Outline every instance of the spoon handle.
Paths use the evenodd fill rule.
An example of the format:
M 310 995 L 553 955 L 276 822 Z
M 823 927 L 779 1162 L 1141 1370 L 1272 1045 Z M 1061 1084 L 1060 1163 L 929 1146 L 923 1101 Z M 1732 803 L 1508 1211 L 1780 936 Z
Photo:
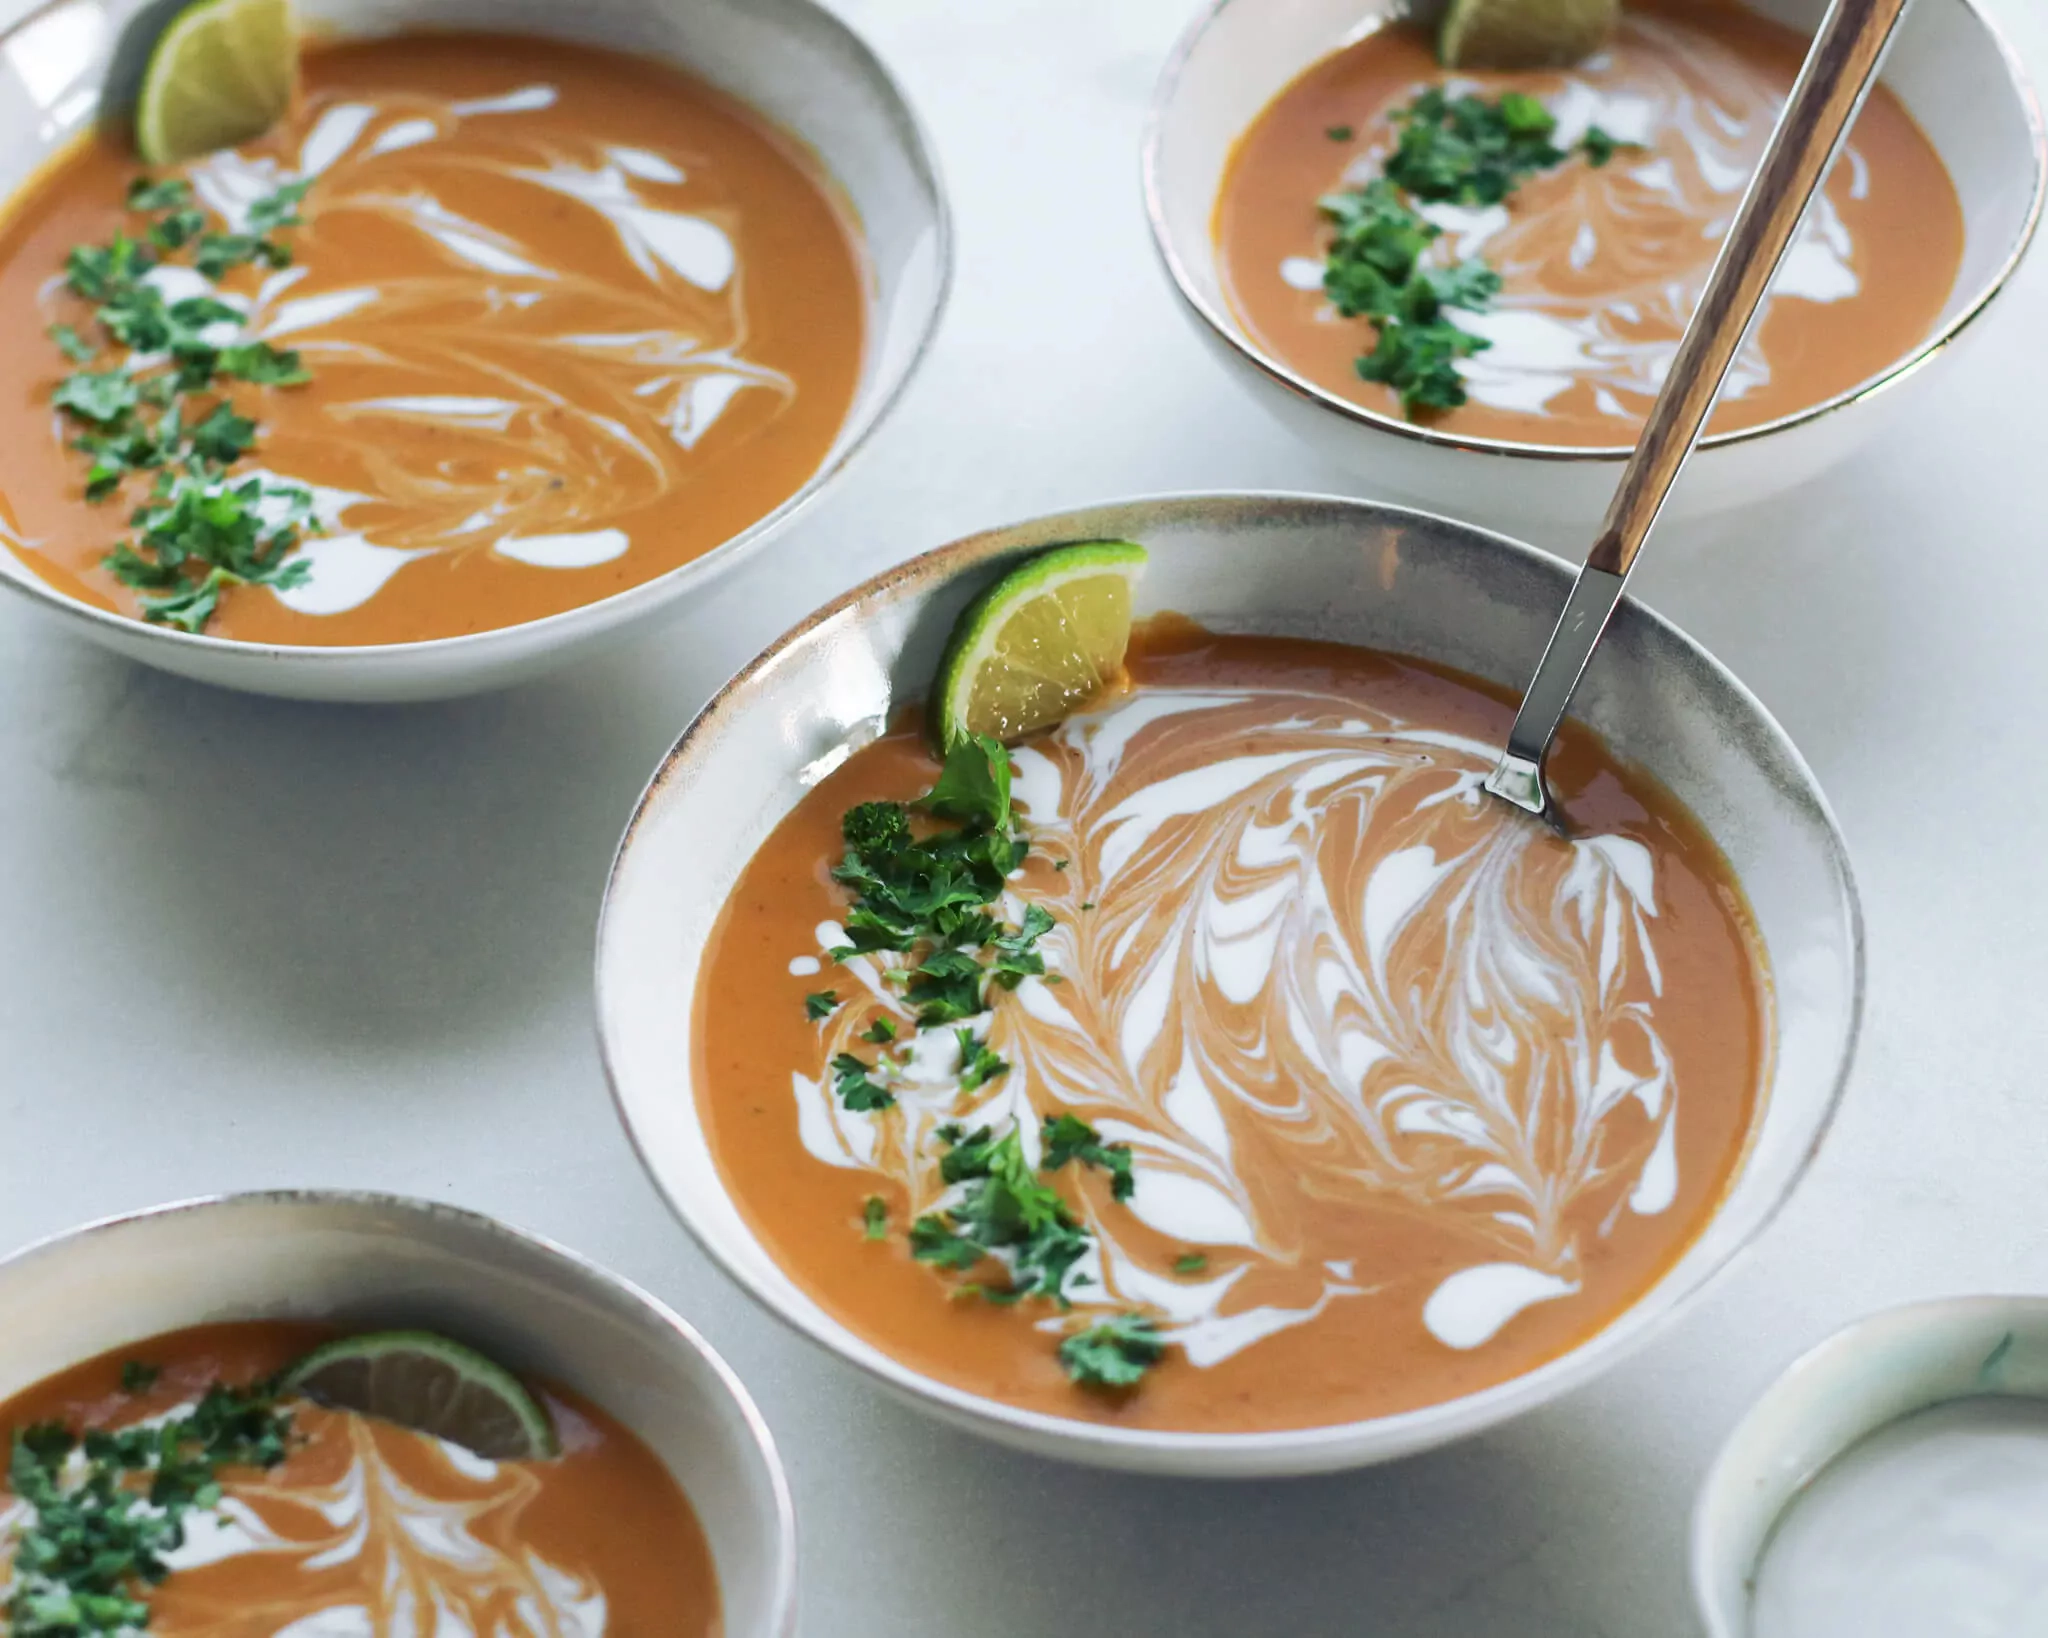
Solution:
M 1882 54 L 1908 0 L 1834 0 L 1728 233 L 1586 563 L 1618 576 L 1628 573 L 1705 421 L 1778 267 L 1872 83 Z
M 1535 813 L 1547 811 L 1541 763 L 1619 598 L 1634 562 L 1702 428 L 1785 252 L 1875 78 L 1879 61 L 1908 0 L 1833 0 L 1745 195 L 1576 583 L 1527 690 L 1488 790 Z

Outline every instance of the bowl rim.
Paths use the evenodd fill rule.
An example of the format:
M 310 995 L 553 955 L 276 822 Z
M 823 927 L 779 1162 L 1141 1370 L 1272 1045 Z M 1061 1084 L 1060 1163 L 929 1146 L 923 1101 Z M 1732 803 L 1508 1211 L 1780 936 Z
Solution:
M 2 536 L 0 550 L 15 559 L 14 569 L 0 570 L 0 584 L 93 633 L 134 641 L 137 634 L 169 642 L 193 658 L 214 655 L 224 664 L 281 660 L 322 668 L 400 662 L 412 656 L 469 660 L 537 638 L 544 649 L 588 626 L 592 635 L 648 613 L 704 580 L 715 580 L 745 563 L 837 480 L 894 414 L 927 361 L 950 304 L 956 280 L 957 227 L 935 144 L 923 118 L 888 65 L 863 34 L 819 0 L 779 0 L 837 38 L 882 93 L 890 124 L 911 163 L 912 173 L 933 204 L 932 238 L 936 279 L 931 303 L 895 380 L 886 384 L 853 437 L 835 445 L 799 488 L 764 516 L 706 551 L 643 583 L 539 618 L 452 636 L 370 644 L 302 644 L 268 643 L 190 633 L 81 602 L 43 579 Z M 841 189 L 827 158 L 782 124 L 731 93 L 725 93 L 810 158 L 835 193 Z M 0 49 L 47 16 L 82 0 L 39 0 L 31 9 L 0 30 Z M 861 236 L 863 284 L 870 282 L 864 229 L 856 215 L 852 224 Z M 710 84 L 693 64 L 672 57 L 668 64 Z M 19 187 L 0 196 L 0 213 L 20 195 Z M 42 149 L 46 161 L 61 143 Z
M 770 1604 L 772 1638 L 794 1638 L 797 1601 L 797 1526 L 791 1486 L 772 1432 L 741 1379 L 695 1327 L 647 1290 L 560 1242 L 472 1209 L 424 1198 L 374 1190 L 311 1188 L 281 1188 L 203 1194 L 104 1215 L 33 1239 L 0 1258 L 0 1279 L 24 1264 L 62 1254 L 76 1245 L 162 1220 L 256 1208 L 342 1208 L 386 1212 L 431 1220 L 506 1243 L 557 1267 L 568 1277 L 563 1283 L 583 1282 L 641 1311 L 674 1336 L 706 1366 L 735 1409 L 767 1476 L 775 1518 Z
M 1309 491 L 1165 491 L 1111 499 L 974 532 L 883 570 L 828 602 L 764 648 L 711 697 L 658 762 L 632 809 L 607 874 L 596 928 L 594 973 L 596 1043 L 614 1110 L 649 1180 L 702 1252 L 760 1307 L 799 1335 L 891 1390 L 987 1433 L 1111 1465 L 1150 1455 L 1182 1459 L 1183 1469 L 1270 1474 L 1354 1465 L 1425 1449 L 1476 1433 L 1585 1385 L 1660 1334 L 1734 1267 L 1783 1211 L 1812 1165 L 1839 1110 L 1854 1066 L 1865 1012 L 1867 969 L 1862 902 L 1840 825 L 1812 770 L 1769 710 L 1725 665 L 1670 620 L 1629 597 L 1623 607 L 1679 647 L 1748 712 L 1765 745 L 1783 759 L 1822 823 L 1827 861 L 1834 875 L 1850 977 L 1838 1059 L 1815 1129 L 1779 1192 L 1745 1234 L 1730 1244 L 1667 1309 L 1616 1342 L 1609 1340 L 1642 1298 L 1572 1348 L 1531 1370 L 1473 1393 L 1386 1416 L 1302 1428 L 1228 1433 L 1135 1429 L 1030 1411 L 938 1381 L 905 1365 L 845 1326 L 794 1314 L 697 1223 L 688 1196 L 672 1192 L 633 1115 L 612 1048 L 615 1008 L 606 972 L 614 901 L 645 818 L 672 787 L 684 785 L 699 751 L 745 711 L 754 685 L 815 634 L 908 592 L 947 581 L 1018 552 L 1018 539 L 1112 508 L 1200 509 L 1224 503 L 1245 511 L 1278 505 L 1346 513 L 1364 527 L 1375 521 L 1422 521 L 1466 534 L 1557 579 L 1561 601 L 1573 570 L 1554 555 L 1484 527 L 1405 505 Z M 860 1341 L 868 1356 L 845 1348 L 841 1335 Z M 1347 1455 L 1363 1442 L 1373 1453 Z
M 1550 462 L 1623 462 L 1633 453 L 1634 445 L 1561 445 L 1451 433 L 1358 404 L 1319 386 L 1256 344 L 1238 323 L 1200 292 L 1168 226 L 1160 172 L 1166 122 L 1190 60 L 1211 28 L 1240 0 L 1209 0 L 1173 46 L 1153 91 L 1142 138 L 1142 190 L 1153 249 L 1182 302 L 1225 345 L 1279 389 L 1362 427 L 1441 449 Z M 1955 0 L 1997 53 L 2029 134 L 2032 175 L 2028 204 L 2010 249 L 1982 286 L 1926 340 L 1878 373 L 1811 406 L 1748 427 L 1704 434 L 1697 443 L 1701 451 L 1731 447 L 1804 425 L 1869 398 L 1920 370 L 1945 351 L 2009 284 L 2031 244 L 2048 202 L 2048 125 L 2038 93 L 2021 56 L 1979 0 Z M 1390 11 L 1380 22 L 1396 20 Z
M 1905 1338 L 1947 1337 L 1997 1316 L 2023 1312 L 2048 1327 L 2048 1296 L 2038 1292 L 1998 1291 L 1930 1297 L 1888 1305 L 1849 1320 L 1798 1352 L 1750 1400 L 1717 1445 L 1708 1469 L 1696 1488 L 1687 1527 L 1687 1576 L 1696 1610 L 1710 1638 L 1748 1638 L 1747 1608 L 1730 1612 L 1715 1585 L 1715 1572 L 1726 1567 L 1731 1544 L 1717 1502 L 1755 1514 L 1755 1501 L 1743 1502 L 1731 1493 L 1744 1482 L 1735 1465 L 1737 1448 L 1775 1405 L 1812 1377 L 1838 1373 L 1868 1349 L 1874 1337 L 1880 1350 Z M 1837 1460 L 1861 1441 L 1915 1412 L 1910 1410 L 1864 1423 L 1835 1447 L 1822 1466 Z M 1796 1500 L 1796 1492 L 1773 1511 L 1752 1561 L 1743 1567 L 1743 1582 L 1749 1583 L 1774 1530 Z M 1940 1392 L 1919 1408 L 1927 1409 L 1977 1395 Z M 1988 1394 L 2048 1402 L 2048 1395 L 1993 1389 Z

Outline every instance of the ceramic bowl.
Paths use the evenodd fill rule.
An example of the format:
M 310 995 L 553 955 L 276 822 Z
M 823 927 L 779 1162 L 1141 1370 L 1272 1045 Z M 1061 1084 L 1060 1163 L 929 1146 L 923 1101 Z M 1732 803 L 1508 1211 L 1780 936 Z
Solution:
M 415 29 L 491 29 L 566 38 L 675 62 L 758 110 L 817 153 L 858 220 L 869 264 L 868 345 L 863 374 L 848 418 L 826 459 L 800 490 L 767 516 L 694 562 L 593 604 L 512 627 L 417 643 L 318 648 L 245 643 L 150 626 L 80 603 L 55 590 L 0 545 L 0 582 L 81 635 L 145 663 L 208 682 L 287 697 L 371 701 L 446 697 L 511 683 L 643 628 L 763 549 L 789 520 L 839 474 L 896 403 L 925 354 L 944 305 L 951 269 L 951 226 L 929 143 L 891 75 L 856 34 L 811 0 L 461 0 L 298 0 L 308 27 L 343 36 Z M 13 193 L 54 151 L 96 120 L 101 87 L 122 28 L 141 0 L 53 0 L 0 34 L 0 200 Z
M 1996 1394 L 2048 1401 L 2048 1297 L 1972 1296 L 1912 1304 L 1876 1314 L 1842 1330 L 1801 1357 L 1761 1396 L 1724 1444 L 1699 1492 L 1692 1521 L 1691 1568 L 1695 1595 L 1708 1638 L 1749 1638 L 1752 1576 L 1779 1519 L 1803 1487 L 1859 1440 L 1917 1411 L 1962 1398 Z
M 0 1263 L 0 1399 L 86 1359 L 169 1331 L 209 1322 L 280 1318 L 334 1321 L 370 1328 L 428 1327 L 473 1344 L 514 1369 L 544 1374 L 583 1394 L 628 1425 L 664 1461 L 691 1501 L 713 1550 L 729 1638 L 791 1638 L 795 1624 L 795 1538 L 790 1492 L 769 1432 L 738 1379 L 689 1326 L 645 1293 L 562 1248 L 475 1214 L 436 1204 L 380 1195 L 308 1191 L 228 1196 L 171 1205 L 90 1225 L 41 1242 Z
M 1862 967 L 1859 909 L 1839 834 L 1809 770 L 1761 705 L 1684 634 L 1633 603 L 1622 608 L 1579 696 L 1578 711 L 1620 753 L 1664 781 L 1719 841 L 1749 895 L 1774 978 L 1775 1038 L 1760 1118 L 1728 1199 L 1695 1244 L 1637 1305 L 1585 1345 L 1525 1376 L 1469 1397 L 1382 1419 L 1284 1433 L 1212 1435 L 1136 1431 L 1025 1413 L 924 1378 L 848 1331 L 799 1288 L 756 1237 L 719 1176 L 691 1089 L 693 996 L 710 931 L 740 870 L 805 789 L 927 687 L 952 621 L 975 591 L 1031 550 L 1062 541 L 1127 537 L 1149 547 L 1138 612 L 1176 611 L 1217 630 L 1328 639 L 1427 657 L 1508 686 L 1525 680 L 1567 594 L 1570 571 L 1545 553 L 1460 523 L 1359 501 L 1283 495 L 1215 495 L 1139 500 L 1057 515 L 975 536 L 913 560 L 823 609 L 760 656 L 695 720 L 656 772 L 623 839 L 607 890 L 597 949 L 601 1044 L 619 1109 L 645 1164 L 683 1222 L 732 1277 L 783 1320 L 900 1394 L 955 1423 L 1050 1455 L 1158 1472 L 1270 1476 L 1360 1465 L 1440 1444 L 1524 1411 L 1596 1376 L 1674 1316 L 1774 1213 L 1803 1169 L 1833 1111 L 1857 1033 Z
M 1317 451 L 1355 474 L 1371 493 L 1431 506 L 1505 529 L 1589 540 L 1615 486 L 1628 447 L 1573 448 L 1456 436 L 1350 403 L 1313 384 L 1253 344 L 1231 313 L 1221 288 L 1211 222 L 1224 171 L 1238 137 L 1281 90 L 1312 63 L 1389 20 L 1438 11 L 1437 0 L 1214 0 L 1176 48 L 1155 94 L 1144 145 L 1144 192 L 1155 245 L 1199 334 L 1264 405 Z M 1869 441 L 1913 396 L 1910 384 L 1954 344 L 2007 282 L 2034 233 L 2048 183 L 2048 152 L 2040 109 L 2019 60 L 1975 0 L 1916 0 L 1897 32 L 1882 77 L 1931 139 L 1959 192 L 1965 220 L 1965 250 L 1956 286 L 1931 337 L 1872 380 L 1792 416 L 1704 439 L 1669 501 L 1670 518 L 1698 517 L 1750 504 L 1809 480 Z M 1826 0 L 1742 0 L 1754 11 L 1810 34 L 1826 10 Z

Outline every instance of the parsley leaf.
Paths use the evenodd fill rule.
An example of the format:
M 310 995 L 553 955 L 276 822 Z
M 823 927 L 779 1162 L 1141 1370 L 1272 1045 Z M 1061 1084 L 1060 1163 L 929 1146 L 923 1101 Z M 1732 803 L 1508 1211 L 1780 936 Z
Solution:
M 144 176 L 131 180 L 126 195 L 126 208 L 134 212 L 150 212 L 173 209 L 187 205 L 193 196 L 189 182 L 176 178 L 157 180 Z
M 1190 1252 L 1177 1257 L 1172 1266 L 1173 1272 L 1179 1276 L 1190 1276 L 1204 1272 L 1208 1266 L 1208 1259 L 1205 1254 Z
M 132 411 L 139 402 L 136 381 L 124 370 L 117 369 L 101 372 L 79 371 L 65 378 L 53 392 L 52 402 L 58 407 L 97 425 L 110 426 Z
M 1068 1336 L 1060 1345 L 1059 1356 L 1071 1379 L 1082 1385 L 1110 1388 L 1127 1388 L 1136 1385 L 1163 1356 L 1164 1344 L 1152 1319 L 1138 1314 L 1119 1314 Z
M 866 1198 L 863 1208 L 864 1237 L 871 1241 L 880 1241 L 886 1238 L 888 1218 L 887 1202 L 881 1197 L 871 1195 Z
M 161 1376 L 161 1367 L 138 1360 L 130 1360 L 123 1363 L 120 1376 L 120 1383 L 123 1393 L 133 1396 L 147 1392 Z
M 88 362 L 94 357 L 96 351 L 92 345 L 83 339 L 73 326 L 59 323 L 51 325 L 46 333 L 71 362 L 80 364 Z
M 870 1078 L 869 1071 L 871 1067 L 852 1054 L 840 1053 L 832 1059 L 831 1066 L 835 1079 L 834 1091 L 845 1109 L 855 1112 L 876 1112 L 893 1106 L 896 1101 L 893 1093 Z
M 920 805 L 935 815 L 973 823 L 993 831 L 1004 831 L 1010 823 L 1011 764 L 1007 750 L 995 738 L 978 734 L 953 746 L 947 753 L 941 775 Z
M 1045 1155 L 1044 1170 L 1056 1171 L 1072 1160 L 1110 1173 L 1112 1199 L 1127 1203 L 1135 1189 L 1132 1150 L 1128 1144 L 1104 1144 L 1098 1131 L 1079 1117 L 1064 1112 L 1045 1121 L 1042 1138 Z
M 946 1183 L 967 1185 L 958 1204 L 943 1214 L 929 1214 L 913 1228 L 912 1255 L 956 1269 L 968 1268 L 984 1254 L 1002 1250 L 1011 1270 L 1005 1297 L 1043 1296 L 1067 1306 L 1066 1288 L 1073 1266 L 1088 1252 L 1091 1239 L 1058 1191 L 1038 1180 L 1024 1157 L 1020 1130 L 1013 1126 L 999 1138 L 986 1126 L 963 1138 L 941 1160 L 941 1177 Z
M 959 1081 L 961 1092 L 971 1092 L 1006 1073 L 1010 1066 L 984 1043 L 977 1039 L 970 1027 L 962 1026 L 955 1032 L 961 1063 Z
M 807 1020 L 816 1021 L 828 1017 L 839 1005 L 836 992 L 832 990 L 807 994 L 804 999 L 804 1006 Z
M 878 1015 L 860 1035 L 861 1040 L 876 1044 L 885 1044 L 895 1041 L 898 1033 L 894 1023 L 887 1015 Z

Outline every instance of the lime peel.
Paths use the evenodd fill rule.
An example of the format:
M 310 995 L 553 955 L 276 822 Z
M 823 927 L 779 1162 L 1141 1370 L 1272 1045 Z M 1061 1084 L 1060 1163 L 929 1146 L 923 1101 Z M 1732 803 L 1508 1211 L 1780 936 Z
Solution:
M 285 1370 L 281 1387 L 332 1407 L 399 1423 L 497 1460 L 545 1458 L 558 1454 L 559 1446 L 551 1420 L 541 1405 L 513 1374 L 475 1350 L 429 1331 L 409 1330 L 350 1336 L 320 1346 Z
M 1090 541 L 1052 548 L 1035 555 L 997 580 L 973 601 L 955 623 L 933 692 L 932 729 L 941 750 L 980 733 L 1008 742 L 1060 721 L 1120 675 L 1130 633 L 1134 582 L 1148 560 L 1144 547 L 1125 541 Z
M 1516 71 L 1571 67 L 1602 48 L 1618 24 L 1621 0 L 1452 0 L 1444 15 L 1437 37 L 1439 62 L 1448 69 L 1482 71 Z
M 170 19 L 150 51 L 137 94 L 134 128 L 137 150 L 145 164 L 174 165 L 260 136 L 288 112 L 298 82 L 299 31 L 291 0 L 195 0 Z

